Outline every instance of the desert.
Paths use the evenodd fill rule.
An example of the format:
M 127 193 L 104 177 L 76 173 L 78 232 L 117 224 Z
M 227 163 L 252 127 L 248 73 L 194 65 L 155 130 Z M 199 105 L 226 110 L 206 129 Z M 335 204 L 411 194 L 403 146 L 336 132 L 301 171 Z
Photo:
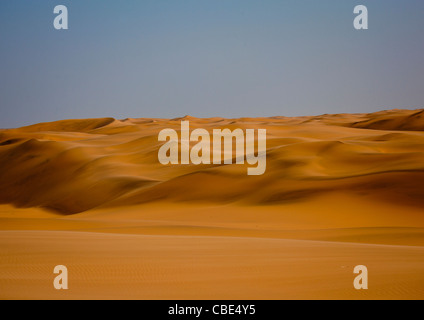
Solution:
M 424 299 L 424 110 L 396 110 L 360 114 L 327 114 L 318 116 L 245 118 L 232 119 L 183 117 L 174 119 L 132 118 L 120 120 L 109 118 L 55 121 L 0 131 L 0 299 L 368 299 Z M 181 121 L 189 121 L 191 130 L 204 129 L 211 134 L 216 129 L 266 130 L 266 170 L 263 175 L 247 176 L 248 163 L 174 164 L 162 165 L 158 159 L 158 152 L 165 142 L 157 140 L 161 130 L 170 128 L 181 134 Z M 54 267 L 65 264 L 69 271 L 69 290 L 58 291 L 53 288 Z M 358 265 L 366 265 L 369 271 L 369 290 L 355 290 L 353 269 Z

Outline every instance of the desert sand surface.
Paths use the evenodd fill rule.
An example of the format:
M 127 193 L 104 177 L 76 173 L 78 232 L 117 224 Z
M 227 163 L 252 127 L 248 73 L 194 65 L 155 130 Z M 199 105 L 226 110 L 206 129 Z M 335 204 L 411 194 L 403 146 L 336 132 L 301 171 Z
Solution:
M 112 118 L 59 121 L 0 131 L 0 299 L 424 299 L 424 110 L 390 110 L 368 114 L 345 114 L 290 118 L 282 117 L 226 119 L 221 118 L 133 119 L 117 120 Z M 165 128 L 180 130 L 181 120 L 190 120 L 190 129 L 267 129 L 267 169 L 263 176 L 247 176 L 247 165 L 161 165 L 158 160 L 158 151 L 163 142 L 158 142 L 158 133 Z M 69 273 L 69 290 L 59 291 L 53 287 L 55 265 L 67 265 Z M 367 265 L 369 273 L 369 290 L 355 290 L 353 268 L 358 265 Z

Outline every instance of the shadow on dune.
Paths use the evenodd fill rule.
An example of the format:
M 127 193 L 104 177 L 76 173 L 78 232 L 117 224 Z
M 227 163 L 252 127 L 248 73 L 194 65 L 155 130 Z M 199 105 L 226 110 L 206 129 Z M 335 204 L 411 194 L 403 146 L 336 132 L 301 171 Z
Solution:
M 412 206 L 424 207 L 424 134 L 417 130 L 423 130 L 423 111 L 393 110 L 373 114 L 339 115 L 293 118 L 278 117 L 254 119 L 200 119 L 189 117 L 181 118 L 190 121 L 193 127 L 203 127 L 210 131 L 214 128 L 259 127 L 267 129 L 268 134 L 267 171 L 263 176 L 246 176 L 247 165 L 188 165 L 162 166 L 157 159 L 157 151 L 160 146 L 157 137 L 159 131 L 170 126 L 178 127 L 178 119 L 130 119 L 119 121 L 112 118 L 77 120 L 65 120 L 0 131 L 0 202 L 13 204 L 19 207 L 43 207 L 62 214 L 75 214 L 99 207 L 124 206 L 153 202 L 201 202 L 224 204 L 235 202 L 256 205 L 269 205 L 302 202 L 325 193 L 343 192 L 391 203 Z

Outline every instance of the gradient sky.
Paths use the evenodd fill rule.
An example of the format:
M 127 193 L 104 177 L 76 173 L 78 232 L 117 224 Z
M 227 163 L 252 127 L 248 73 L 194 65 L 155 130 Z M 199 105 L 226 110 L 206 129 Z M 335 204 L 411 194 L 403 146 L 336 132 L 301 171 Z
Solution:
M 352 112 L 370 112 L 383 109 L 424 107 L 424 0 L 131 0 L 57 0 L 53 1 L 1 0 L 0 5 L 0 127 L 5 128 L 69 118 L 114 117 L 120 119 L 130 117 L 159 117 L 172 118 L 188 114 L 196 117 L 289 116 Z M 360 4 L 368 5 L 370 30 L 358 31 L 353 28 L 353 8 Z M 53 28 L 53 8 L 60 4 L 67 5 L 69 12 L 69 31 L 58 31 Z

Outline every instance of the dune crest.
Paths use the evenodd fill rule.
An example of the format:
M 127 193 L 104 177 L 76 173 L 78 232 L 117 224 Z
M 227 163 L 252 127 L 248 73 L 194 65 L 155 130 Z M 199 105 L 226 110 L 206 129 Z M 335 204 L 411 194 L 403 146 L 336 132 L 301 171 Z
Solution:
M 45 131 L 64 132 L 88 132 L 108 125 L 116 121 L 114 118 L 102 118 L 98 119 L 92 119 L 70 120 L 62 120 L 54 122 L 46 123 L 42 123 L 28 126 L 20 128 L 19 131 L 28 132 L 41 132 Z
M 395 111 L 390 112 L 374 114 L 369 115 L 368 119 L 358 122 L 352 124 L 352 127 L 359 128 L 363 128 L 381 130 L 387 130 L 410 131 L 424 131 L 424 110 L 414 111 L 405 110 L 399 111 L 393 110 Z
M 6 204 L 13 204 L 20 207 L 44 207 L 66 214 L 80 213 L 97 207 L 126 206 L 152 202 L 200 202 L 217 204 L 244 203 L 251 205 L 281 204 L 307 200 L 315 196 L 341 190 L 347 193 L 369 197 L 376 200 L 418 207 L 424 207 L 424 179 L 413 179 L 424 175 L 424 135 L 419 131 L 424 123 L 423 111 L 393 110 L 373 114 L 337 115 L 326 115 L 315 117 L 285 118 L 199 119 L 188 116 L 171 120 L 163 119 L 129 119 L 120 121 L 110 118 L 79 120 L 66 120 L 0 131 L 0 202 Z M 231 165 L 188 165 L 166 166 L 160 165 L 156 155 L 161 144 L 157 141 L 157 133 L 164 128 L 174 127 L 178 132 L 181 120 L 189 120 L 192 128 L 201 127 L 211 131 L 215 128 L 264 128 L 268 131 L 267 170 L 262 177 L 246 177 L 246 167 Z

